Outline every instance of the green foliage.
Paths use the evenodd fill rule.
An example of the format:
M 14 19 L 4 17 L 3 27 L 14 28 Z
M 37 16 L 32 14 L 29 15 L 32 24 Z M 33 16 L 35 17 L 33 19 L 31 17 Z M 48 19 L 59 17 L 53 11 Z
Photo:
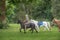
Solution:
M 59 18 L 60 15 L 60 12 L 59 12 L 59 7 L 57 7 L 57 10 L 58 10 L 57 13 L 52 13 L 51 10 L 52 9 L 52 1 L 51 0 L 6 0 L 6 15 L 7 15 L 7 17 L 10 22 L 13 22 L 19 19 L 21 19 L 21 20 L 25 20 L 25 14 L 28 14 L 30 18 L 32 18 L 37 20 L 49 20 L 50 21 L 52 20 L 52 17 L 56 15 L 56 17 L 58 17 Z M 54 14 L 56 14 L 54 15 Z M 57 14 L 58 13 L 58 14 Z
M 8 19 L 4 19 L 6 20 L 0 21 L 0 29 L 7 28 L 9 27 L 8 22 L 9 24 Z
M 15 11 L 14 13 L 15 5 L 11 3 L 10 4 L 10 0 L 7 0 L 6 3 L 6 15 L 9 21 L 9 22 L 13 22 L 13 20 L 15 17 Z
M 60 0 L 52 0 L 52 9 L 51 10 L 54 17 L 60 19 Z
M 35 3 L 34 9 L 33 10 L 35 11 L 32 11 L 32 15 L 34 19 L 36 19 L 43 20 L 41 19 L 47 20 L 45 19 L 52 20 L 50 19 L 52 16 L 52 14 L 50 10 L 51 10 L 51 0 L 39 0 L 41 1 L 37 0 Z M 33 16 L 33 14 L 34 14 L 34 15 Z

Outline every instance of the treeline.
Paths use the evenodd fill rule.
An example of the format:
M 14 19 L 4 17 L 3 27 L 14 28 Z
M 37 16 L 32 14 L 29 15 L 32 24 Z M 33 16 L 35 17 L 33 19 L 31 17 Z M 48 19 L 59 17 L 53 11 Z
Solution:
M 38 20 L 44 20 L 51 21 L 51 19 L 53 16 L 59 18 L 60 17 L 60 13 L 56 11 L 60 10 L 59 9 L 57 6 L 57 4 L 59 4 L 60 1 L 55 0 L 57 1 L 53 0 L 54 1 L 50 0 L 6 0 L 6 9 L 7 7 L 6 11 L 7 10 L 6 14 L 8 19 L 9 19 L 9 21 L 13 22 L 14 20 L 17 21 L 14 19 L 18 19 L 24 20 L 25 18 L 25 14 L 28 14 L 30 18 Z M 56 2 L 57 2 L 58 3 L 56 3 Z M 60 5 L 58 5 L 58 6 L 59 6 Z M 54 9 L 56 10 L 53 10 Z M 57 13 L 58 13 L 58 14 L 57 15 Z M 22 18 L 23 18 L 24 19 L 22 19 Z
M 53 17 L 60 19 L 60 0 L 1 0 L 0 3 L 0 25 L 3 24 L 4 26 L 4 20 L 6 25 L 7 22 L 11 23 L 15 23 L 18 19 L 25 20 L 25 14 L 28 14 L 30 19 L 32 18 L 33 19 L 41 21 L 42 20 L 51 21 L 52 20 L 52 16 Z M 3 22 L 3 23 L 2 24 L 2 22 Z
M 51 0 L 7 0 L 6 3 L 7 9 L 7 13 L 6 13 L 9 20 L 12 21 L 12 19 L 18 19 L 24 20 L 25 18 L 25 14 L 28 14 L 30 18 L 38 20 L 49 20 L 50 21 L 52 16 L 51 9 Z M 14 18 L 11 17 L 15 16 L 14 17 Z M 8 5 L 7 6 L 7 4 L 8 4 Z M 8 12 L 8 10 L 9 10 L 9 11 Z M 10 15 L 10 16 L 9 17 L 9 15 Z M 24 19 L 22 19 L 22 18 L 23 18 Z

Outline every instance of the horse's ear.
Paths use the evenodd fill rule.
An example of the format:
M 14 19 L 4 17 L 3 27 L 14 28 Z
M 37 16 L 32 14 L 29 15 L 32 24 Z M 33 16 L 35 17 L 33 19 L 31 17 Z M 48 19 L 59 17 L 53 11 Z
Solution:
M 51 21 L 55 18 L 52 16 L 51 19 Z
M 20 18 L 18 21 L 19 22 L 21 22 Z
M 55 18 L 54 17 L 54 19 L 55 19 Z
M 54 19 L 56 17 L 51 17 Z

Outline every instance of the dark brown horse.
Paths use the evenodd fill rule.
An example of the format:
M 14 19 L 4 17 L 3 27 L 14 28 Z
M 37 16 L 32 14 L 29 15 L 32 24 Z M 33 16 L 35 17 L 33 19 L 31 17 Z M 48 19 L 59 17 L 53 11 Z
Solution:
M 24 29 L 24 33 L 26 33 L 26 29 L 31 28 L 32 34 L 34 30 L 37 32 L 38 32 L 35 28 L 35 24 L 31 23 L 25 24 L 23 21 L 19 20 L 18 21 L 18 22 L 21 26 L 20 31 L 21 33 L 21 29 Z
M 59 33 L 60 31 L 60 20 L 58 20 L 54 18 L 53 21 L 55 23 L 56 23 L 59 29 Z

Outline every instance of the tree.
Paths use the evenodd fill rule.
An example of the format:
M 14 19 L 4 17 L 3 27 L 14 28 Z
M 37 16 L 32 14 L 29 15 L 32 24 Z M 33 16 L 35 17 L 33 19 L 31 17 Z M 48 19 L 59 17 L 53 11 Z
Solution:
M 5 14 L 6 13 L 5 9 L 6 11 L 5 6 L 5 0 L 0 0 L 0 28 L 4 28 L 3 27 L 5 23 L 4 22 L 6 17 Z
M 51 5 L 52 3 L 52 7 L 51 10 L 54 17 L 60 19 L 60 0 L 50 0 L 52 1 Z

